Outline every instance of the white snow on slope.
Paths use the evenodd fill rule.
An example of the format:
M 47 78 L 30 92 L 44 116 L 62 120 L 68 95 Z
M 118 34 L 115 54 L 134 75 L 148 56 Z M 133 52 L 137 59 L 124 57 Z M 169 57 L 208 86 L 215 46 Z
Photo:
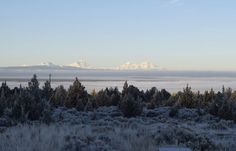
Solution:
M 67 65 L 71 67 L 81 68 L 90 69 L 91 67 L 92 66 L 88 65 L 86 61 L 83 60 L 79 60 L 81 61 L 75 62 L 74 63 Z
M 151 70 L 158 69 L 158 66 L 152 63 L 148 62 L 144 62 L 136 64 L 136 63 L 127 62 L 127 63 L 121 65 L 116 68 L 116 69 L 121 70 Z
M 26 64 L 19 66 L 14 66 L 15 68 L 20 67 L 20 68 L 23 67 L 31 68 L 32 67 L 49 67 L 51 69 L 56 68 L 54 69 L 62 68 L 66 68 L 70 67 L 84 69 L 89 69 L 112 70 L 160 70 L 161 68 L 155 64 L 152 63 L 147 61 L 139 63 L 135 63 L 127 62 L 126 63 L 121 65 L 117 67 L 103 68 L 105 67 L 94 67 L 90 65 L 84 60 L 79 60 L 79 61 L 66 65 L 61 65 L 55 64 L 51 62 L 43 62 L 39 64 L 35 65 L 24 65 Z
M 51 62 L 42 62 L 42 63 L 38 65 L 42 66 L 53 67 L 59 67 L 59 65 L 57 65 Z

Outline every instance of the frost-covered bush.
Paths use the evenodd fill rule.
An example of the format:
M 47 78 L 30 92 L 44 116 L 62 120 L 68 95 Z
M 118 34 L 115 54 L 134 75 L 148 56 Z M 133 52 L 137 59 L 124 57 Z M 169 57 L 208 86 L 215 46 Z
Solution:
M 214 143 L 210 140 L 208 136 L 204 135 L 199 135 L 194 132 L 193 132 L 190 130 L 182 128 L 171 127 L 167 127 L 162 130 L 163 131 L 157 132 L 157 133 L 154 137 L 156 143 L 159 144 L 183 146 L 185 146 L 189 147 L 194 150 L 218 150 Z
M 4 133 L 0 133 L 0 150 L 3 151 L 79 151 L 87 151 L 92 151 L 111 150 L 116 151 L 120 150 L 125 151 L 146 151 L 144 150 L 155 151 L 157 147 L 154 145 L 151 137 L 145 133 L 141 135 L 138 131 L 130 128 L 122 129 L 121 128 L 109 129 L 105 127 L 97 127 L 86 125 L 70 125 L 66 124 L 58 125 L 46 125 L 43 124 L 39 125 L 19 125 L 10 129 L 7 129 Z
M 155 109 L 155 104 L 152 100 L 150 103 L 147 103 L 147 109 Z
M 178 108 L 176 107 L 172 107 L 169 113 L 170 118 L 171 117 L 174 117 L 178 115 Z

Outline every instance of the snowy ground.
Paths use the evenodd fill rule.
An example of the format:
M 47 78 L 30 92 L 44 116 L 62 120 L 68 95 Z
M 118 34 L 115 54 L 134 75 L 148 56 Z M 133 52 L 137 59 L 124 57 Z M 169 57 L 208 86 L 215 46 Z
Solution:
M 169 117 L 170 108 L 166 107 L 157 108 L 153 110 L 145 110 L 141 117 L 127 119 L 123 117 L 119 110 L 115 107 L 104 107 L 92 112 L 79 112 L 73 109 L 68 110 L 61 108 L 55 110 L 53 116 L 55 123 L 48 125 L 41 124 L 36 122 L 7 128 L 1 127 L 0 130 L 0 150 L 3 151 L 84 151 L 82 150 L 101 151 L 119 150 L 126 151 L 130 150 L 133 151 L 156 151 L 159 147 L 168 146 L 173 146 L 188 147 L 194 150 L 234 150 L 236 146 L 236 125 L 231 121 L 220 120 L 219 118 L 203 113 L 200 117 L 196 109 L 180 109 L 177 115 L 173 118 Z

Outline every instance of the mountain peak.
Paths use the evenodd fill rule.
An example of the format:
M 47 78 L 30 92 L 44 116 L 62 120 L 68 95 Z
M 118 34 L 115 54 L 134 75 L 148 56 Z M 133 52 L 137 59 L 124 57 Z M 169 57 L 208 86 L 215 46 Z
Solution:
M 71 67 L 82 68 L 87 68 L 87 69 L 91 68 L 91 66 L 87 64 L 87 62 L 83 60 L 79 60 L 78 62 L 74 62 L 74 63 L 67 65 Z
M 158 69 L 158 66 L 152 63 L 146 61 L 144 62 L 139 63 L 135 64 L 137 63 L 126 62 L 126 63 L 121 65 L 116 68 L 116 69 L 121 70 L 153 70 Z
M 60 65 L 57 65 L 51 62 L 43 62 L 39 65 L 41 66 L 54 67 L 58 67 Z

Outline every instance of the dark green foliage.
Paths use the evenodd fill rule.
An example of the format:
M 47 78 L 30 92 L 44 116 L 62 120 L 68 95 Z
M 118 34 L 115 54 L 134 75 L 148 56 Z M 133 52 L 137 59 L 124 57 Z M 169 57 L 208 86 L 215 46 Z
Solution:
M 95 99 L 98 106 L 117 106 L 119 104 L 121 97 L 121 96 L 120 92 L 119 92 L 117 87 L 113 88 L 108 88 L 110 89 L 106 88 L 105 90 L 101 90 L 95 95 Z
M 36 103 L 40 101 L 42 96 L 41 95 L 41 89 L 39 87 L 39 83 L 37 79 L 37 76 L 34 74 L 32 79 L 31 80 L 28 84 L 28 89 L 30 96 L 31 94 L 32 103 L 38 104 Z
M 151 101 L 151 100 L 156 92 L 158 92 L 157 88 L 156 87 L 152 87 L 151 89 L 146 91 L 145 94 L 145 101 L 147 102 Z
M 0 100 L 0 117 L 3 115 L 4 111 L 4 110 L 6 107 L 6 99 L 4 91 L 4 89 L 1 89 Z
M 181 99 L 180 98 L 181 92 L 176 93 L 178 94 L 172 94 L 168 100 L 166 101 L 164 105 L 167 106 L 174 106 L 177 101 Z
M 42 100 L 43 111 L 42 112 L 40 118 L 41 121 L 47 124 L 51 124 L 49 123 L 53 122 L 52 115 L 52 110 L 50 105 L 48 101 L 44 100 Z
M 218 113 L 217 113 L 219 117 L 223 118 L 224 119 L 230 120 L 232 116 L 231 113 L 231 104 L 229 100 L 225 100 L 218 110 Z
M 12 108 L 12 112 L 11 114 L 12 118 L 17 119 L 15 120 L 25 121 L 27 119 L 28 115 L 28 111 L 29 111 L 31 107 L 30 104 L 30 100 L 31 98 L 29 92 L 21 90 L 20 91 L 20 92 L 14 101 L 14 105 L 10 108 Z
M 61 85 L 62 86 L 58 86 L 55 90 L 50 100 L 50 104 L 55 107 L 58 107 L 63 106 L 66 99 L 67 93 L 63 86 Z
M 84 111 L 92 111 L 96 108 L 96 104 L 94 99 L 92 98 L 90 98 L 84 108 Z
M 110 106 L 111 104 L 111 100 L 106 92 L 107 91 L 104 91 L 103 89 L 101 90 L 95 95 L 95 99 L 98 106 Z
M 130 117 L 135 117 L 141 115 L 143 109 L 142 102 L 140 98 L 136 98 L 135 100 L 135 97 L 134 97 L 129 93 L 125 95 L 122 100 L 119 107 L 120 107 L 121 110 L 124 116 L 129 118 Z
M 178 93 L 179 97 L 178 95 L 178 100 L 181 106 L 188 108 L 193 108 L 197 106 L 197 102 L 194 98 L 194 94 L 191 89 L 192 88 L 187 85 L 186 88 L 183 89 L 183 92 Z
M 5 107 L 0 103 L 0 117 L 3 115 Z
M 122 92 L 122 97 L 126 96 L 124 95 L 127 94 L 128 84 L 128 83 L 129 82 L 125 81 Z
M 7 81 L 3 82 L 0 89 L 1 95 L 1 97 L 6 97 L 11 95 L 11 91 L 9 87 L 8 87 L 6 82 Z
M 69 89 L 68 92 L 65 104 L 66 107 L 71 108 L 75 107 L 76 108 L 81 111 L 82 111 L 87 103 L 88 99 L 88 95 L 87 91 L 86 91 L 84 86 L 79 82 L 78 78 L 77 77 L 73 84 Z
M 161 106 L 165 103 L 167 102 L 167 101 L 170 97 L 171 96 L 169 92 L 168 92 L 164 89 L 163 89 L 160 91 L 156 90 L 151 99 L 151 103 L 152 102 L 157 106 Z
M 110 91 L 109 95 L 111 98 L 111 105 L 116 106 L 120 103 L 121 97 L 121 96 L 120 92 L 119 92 L 117 87 L 116 86 L 113 90 L 113 88 L 108 91 Z
M 231 102 L 231 118 L 230 119 L 235 121 L 236 123 L 236 104 L 235 100 Z
M 145 95 L 143 91 L 141 91 L 136 87 L 132 85 L 128 85 L 127 80 L 124 84 L 122 92 L 122 97 L 124 97 L 124 96 L 129 94 L 133 96 L 131 97 L 134 97 L 134 99 L 140 99 L 142 101 L 146 100 L 145 99 Z
M 35 74 L 34 76 L 29 83 L 29 84 L 28 88 L 24 89 L 20 87 L 20 89 L 19 90 L 15 90 L 15 94 L 8 98 L 13 98 L 13 103 L 10 107 L 12 111 L 11 116 L 13 119 L 21 121 L 24 121 L 28 119 L 31 120 L 39 120 L 44 116 L 43 114 L 46 108 L 46 103 L 45 99 L 40 99 L 44 97 L 40 96 L 42 95 L 41 91 L 39 87 L 39 83 Z
M 211 104 L 209 111 L 212 114 L 220 117 L 227 120 L 232 120 L 236 121 L 236 101 L 232 92 L 232 89 L 229 88 L 225 90 L 224 86 L 222 89 L 222 92 L 218 92 L 215 96 L 214 99 Z
M 127 82 L 127 80 L 124 84 L 122 94 L 122 98 L 119 107 L 125 117 L 134 117 L 140 115 L 142 113 L 143 107 L 142 102 L 144 101 L 145 95 L 143 91 L 138 91 L 140 90 L 136 87 L 135 87 L 132 85 L 129 86 Z
M 150 109 L 152 109 L 156 107 L 157 106 L 161 106 L 167 104 L 167 100 L 169 100 L 169 99 L 171 95 L 171 94 L 164 89 L 163 88 L 160 92 L 156 87 L 152 87 L 151 89 L 146 91 L 144 95 L 145 95 L 145 102 L 149 102 L 147 107 Z
M 48 101 L 50 100 L 53 94 L 53 89 L 51 87 L 51 82 L 47 80 L 44 84 L 42 92 L 42 97 Z
M 51 87 L 51 81 L 46 81 L 42 89 L 39 87 L 39 83 L 35 74 L 28 84 L 28 87 L 24 88 L 21 87 L 12 89 L 8 87 L 6 82 L 2 83 L 0 90 L 0 117 L 6 112 L 6 115 L 17 121 L 23 122 L 27 120 L 39 120 L 49 124 L 52 120 L 51 117 L 52 107 L 59 107 L 64 106 L 68 108 L 75 108 L 80 111 L 92 111 L 101 106 L 118 106 L 126 118 L 127 117 L 132 117 L 139 116 L 142 112 L 144 103 L 149 110 L 159 106 L 168 106 L 172 107 L 169 116 L 173 117 L 178 114 L 178 109 L 182 107 L 191 108 L 195 108 L 199 110 L 199 114 L 203 110 L 214 115 L 227 120 L 232 120 L 236 121 L 236 91 L 233 92 L 231 88 L 225 89 L 223 86 L 222 92 L 206 91 L 202 94 L 200 92 L 194 93 L 188 85 L 183 91 L 172 95 L 164 89 L 160 90 L 154 87 L 144 93 L 136 87 L 132 85 L 128 85 L 127 80 L 124 84 L 122 92 L 118 92 L 118 88 L 105 88 L 97 93 L 93 91 L 90 96 L 80 82 L 77 77 L 72 86 L 69 87 L 68 91 L 62 86 L 57 87 L 55 90 Z
M 28 84 L 28 86 L 29 90 L 34 91 L 34 90 L 38 90 L 39 88 L 39 83 L 37 79 L 37 75 L 35 74 L 34 74 L 32 79 L 31 80 Z

